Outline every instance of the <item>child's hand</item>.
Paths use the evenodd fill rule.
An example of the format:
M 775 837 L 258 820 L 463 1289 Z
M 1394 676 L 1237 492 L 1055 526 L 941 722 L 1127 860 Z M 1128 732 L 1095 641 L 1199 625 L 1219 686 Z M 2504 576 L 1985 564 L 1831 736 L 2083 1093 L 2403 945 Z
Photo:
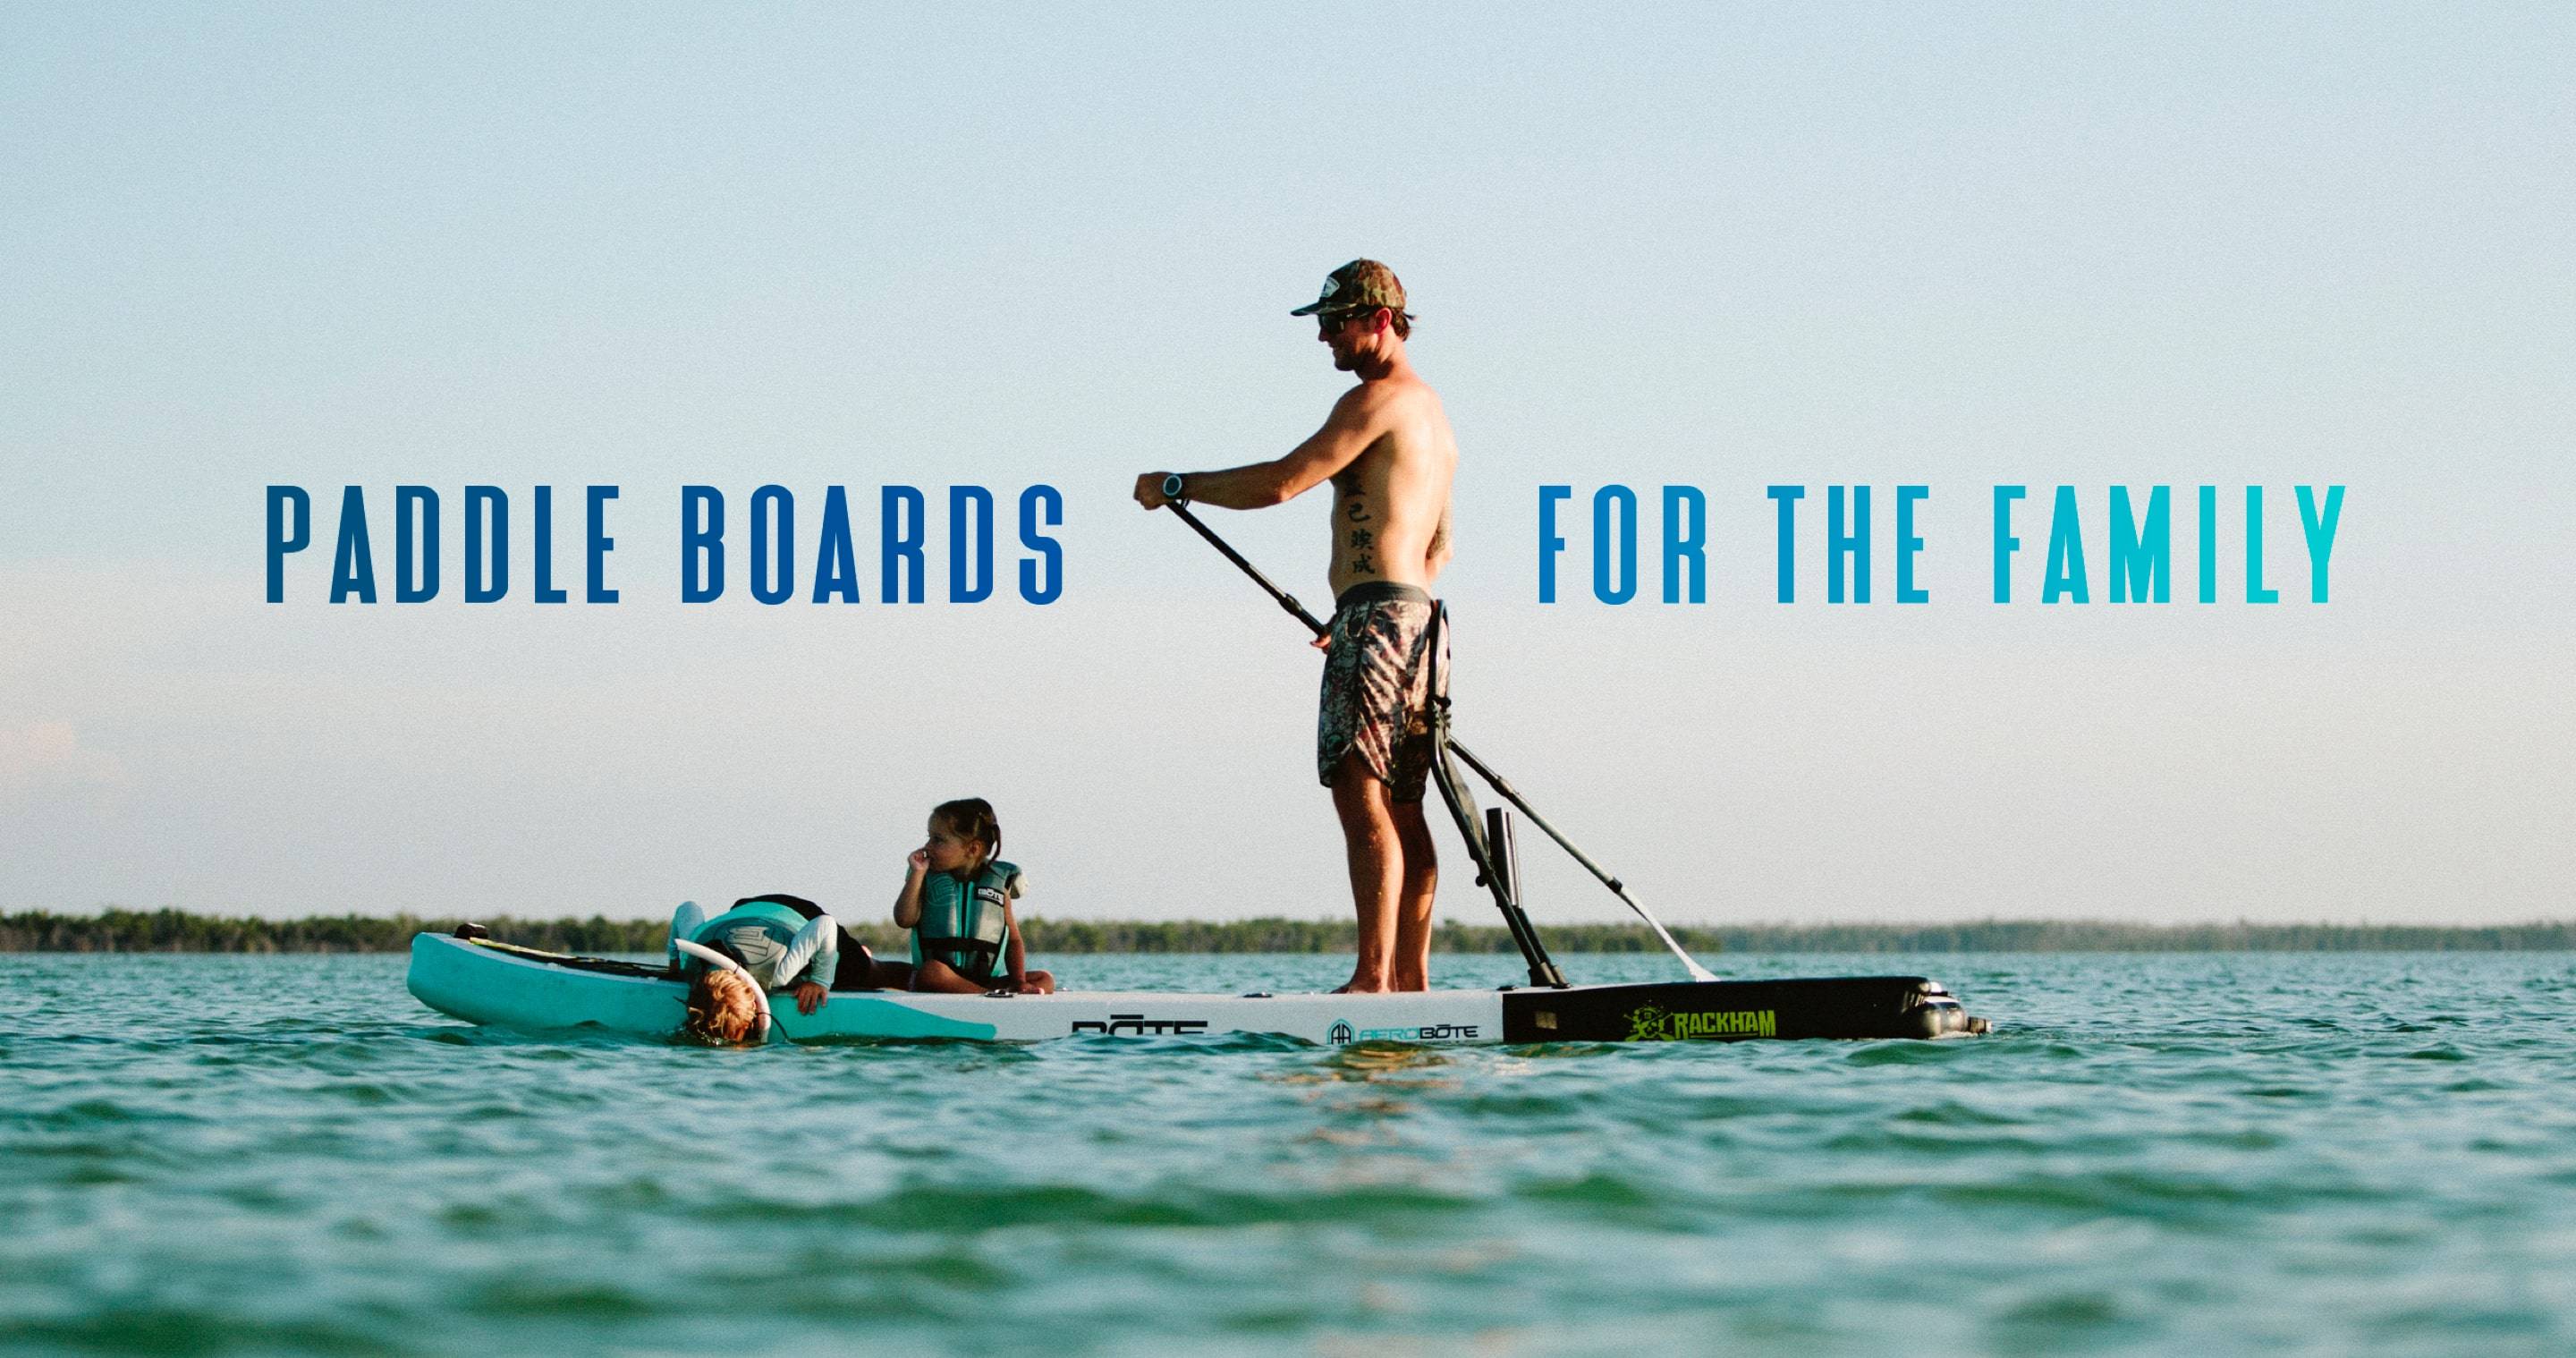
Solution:
M 906 860 L 910 871 L 915 874 L 925 873 L 927 869 L 928 859 L 926 848 L 918 848 L 909 853 Z
M 793 991 L 799 1014 L 811 1015 L 826 1002 L 828 992 L 822 984 L 808 980 L 798 984 Z

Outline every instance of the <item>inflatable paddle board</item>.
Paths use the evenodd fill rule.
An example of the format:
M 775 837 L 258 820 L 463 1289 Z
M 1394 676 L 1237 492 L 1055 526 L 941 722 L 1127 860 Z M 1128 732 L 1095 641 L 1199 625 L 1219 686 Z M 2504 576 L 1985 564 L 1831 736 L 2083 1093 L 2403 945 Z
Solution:
M 837 990 L 810 1016 L 782 997 L 773 1003 L 772 1041 L 927 1039 L 1022 1042 L 1078 1037 L 1192 1037 L 1233 1033 L 1274 1034 L 1328 1046 L 1378 1041 L 1431 1044 L 1831 1038 L 1943 1038 L 1987 1031 L 1942 985 L 1923 977 L 1875 977 L 1694 981 L 1361 995 L 1110 992 L 996 996 Z M 422 933 L 413 942 L 407 987 L 427 1006 L 465 1021 L 536 1033 L 584 1029 L 666 1039 L 682 1026 L 686 985 L 664 966 L 539 952 L 495 941 Z

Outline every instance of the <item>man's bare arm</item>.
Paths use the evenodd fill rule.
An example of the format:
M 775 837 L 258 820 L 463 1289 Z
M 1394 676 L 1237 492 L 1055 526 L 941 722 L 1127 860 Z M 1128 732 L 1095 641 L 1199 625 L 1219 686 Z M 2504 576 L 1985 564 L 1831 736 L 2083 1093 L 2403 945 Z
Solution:
M 1324 482 L 1356 460 L 1377 435 L 1375 412 L 1364 388 L 1355 388 L 1340 398 L 1322 428 L 1281 459 L 1223 470 L 1183 473 L 1185 497 L 1192 502 L 1239 510 L 1267 507 L 1285 502 Z M 1138 477 L 1134 498 L 1147 509 L 1159 508 L 1169 500 L 1162 492 L 1163 472 L 1149 472 Z
M 1436 576 L 1455 555 L 1451 534 L 1451 504 L 1444 500 L 1441 514 L 1425 554 L 1426 575 Z

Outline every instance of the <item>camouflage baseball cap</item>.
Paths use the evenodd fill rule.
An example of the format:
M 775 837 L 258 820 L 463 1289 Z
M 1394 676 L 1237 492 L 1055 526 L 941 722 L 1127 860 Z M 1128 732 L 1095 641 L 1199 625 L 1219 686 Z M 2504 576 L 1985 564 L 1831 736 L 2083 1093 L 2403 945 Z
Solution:
M 1291 311 L 1291 315 L 1300 316 L 1383 307 L 1411 318 L 1405 310 L 1405 291 L 1393 271 L 1382 263 L 1367 259 L 1355 259 L 1328 274 L 1317 301 Z

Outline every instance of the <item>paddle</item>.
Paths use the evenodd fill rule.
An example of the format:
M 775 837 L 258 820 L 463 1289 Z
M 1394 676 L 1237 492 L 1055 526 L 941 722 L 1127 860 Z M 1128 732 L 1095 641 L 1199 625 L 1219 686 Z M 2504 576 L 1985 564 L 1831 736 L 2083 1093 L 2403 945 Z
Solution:
M 1449 765 L 1449 754 L 1456 755 L 1649 925 L 1696 981 L 1716 981 L 1716 977 L 1686 952 L 1659 921 L 1628 893 L 1622 881 L 1605 870 L 1529 805 L 1509 782 L 1450 735 L 1448 730 L 1449 697 L 1435 681 L 1433 731 L 1437 782 L 1480 871 L 1479 884 L 1489 886 L 1529 964 L 1535 984 L 1563 987 L 1567 982 L 1545 951 L 1517 899 L 1517 881 L 1499 862 L 1473 808 L 1473 799 Z M 1318 637 L 1328 628 L 1195 516 L 1184 500 L 1170 499 L 1164 504 Z
M 1294 597 L 1283 591 L 1229 544 L 1211 530 L 1191 512 L 1186 501 L 1169 498 L 1164 505 L 1246 574 L 1288 612 L 1300 620 L 1313 635 L 1321 636 L 1328 630 L 1326 624 L 1307 611 Z

